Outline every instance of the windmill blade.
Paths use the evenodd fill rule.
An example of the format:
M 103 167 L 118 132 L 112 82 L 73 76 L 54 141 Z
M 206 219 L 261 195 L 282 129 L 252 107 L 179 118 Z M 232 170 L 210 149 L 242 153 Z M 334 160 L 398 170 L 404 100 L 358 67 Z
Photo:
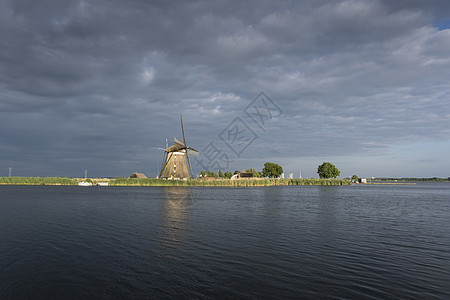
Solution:
M 164 150 L 167 152 L 176 152 L 187 148 L 183 145 L 177 144 L 175 144 L 171 146 Z
M 187 148 L 186 140 L 184 130 L 183 123 L 183 119 L 181 114 L 180 116 L 181 126 L 183 138 L 184 146 Z M 193 174 L 190 162 L 189 155 L 187 149 L 186 150 L 186 155 L 188 163 L 191 179 L 193 176 Z
M 191 147 L 187 147 L 187 149 L 188 149 L 194 153 L 197 153 L 198 155 L 199 151 Z
M 190 151 L 190 155 L 199 156 L 199 152 L 194 151 Z
M 151 147 L 152 149 L 165 151 L 166 149 L 165 148 L 155 147 Z
M 174 138 L 174 143 L 177 144 L 184 146 L 186 145 L 180 141 L 175 137 Z
M 186 147 L 186 152 L 187 152 L 189 151 L 192 155 L 197 156 L 199 155 L 199 151 L 191 147 Z
M 168 164 L 169 164 L 170 160 L 173 155 L 173 153 L 168 154 L 170 153 L 165 152 L 165 161 L 163 161 L 163 166 L 161 170 L 159 178 L 160 177 L 164 174 L 164 173 Z
M 166 152 L 164 152 L 163 157 L 163 159 L 159 175 L 158 174 L 158 178 L 162 178 L 161 177 L 164 171 L 168 161 L 167 158 L 168 153 Z

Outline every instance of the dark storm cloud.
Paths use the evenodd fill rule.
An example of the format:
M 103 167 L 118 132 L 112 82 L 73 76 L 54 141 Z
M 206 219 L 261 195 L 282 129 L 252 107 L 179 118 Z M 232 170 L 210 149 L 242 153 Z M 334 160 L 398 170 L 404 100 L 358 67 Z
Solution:
M 434 27 L 448 16 L 450 5 L 445 1 L 396 1 L 111 1 L 2 1 L 0 5 L 0 99 L 1 168 L 12 166 L 30 175 L 77 175 L 86 168 L 96 170 L 97 175 L 124 175 L 139 170 L 155 175 L 161 154 L 156 148 L 164 146 L 166 137 L 180 136 L 179 114 L 183 112 L 190 143 L 201 150 L 237 116 L 246 117 L 242 110 L 261 90 L 265 90 L 284 110 L 283 117 L 273 121 L 267 133 L 257 131 L 259 137 L 249 149 L 250 156 L 263 164 L 268 152 L 292 162 L 297 157 L 348 155 L 364 152 L 381 153 L 391 145 L 420 141 L 449 139 L 449 79 L 450 30 Z M 300 149 L 292 154 L 291 148 Z

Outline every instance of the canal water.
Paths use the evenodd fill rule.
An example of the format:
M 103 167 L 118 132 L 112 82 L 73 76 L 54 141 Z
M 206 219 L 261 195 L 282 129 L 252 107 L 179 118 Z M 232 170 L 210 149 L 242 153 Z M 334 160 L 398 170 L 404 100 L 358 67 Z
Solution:
M 304 298 L 373 299 L 450 299 L 450 183 L 424 184 L 408 186 L 284 186 L 241 188 L 218 187 L 99 187 L 57 186 L 0 186 L 0 299 L 136 299 L 151 298 L 174 299 L 186 298 L 271 299 Z

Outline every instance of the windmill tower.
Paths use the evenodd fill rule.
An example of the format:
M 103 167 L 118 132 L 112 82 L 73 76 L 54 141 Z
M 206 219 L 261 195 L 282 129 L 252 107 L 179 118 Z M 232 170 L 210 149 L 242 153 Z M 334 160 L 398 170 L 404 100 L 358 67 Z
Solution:
M 193 148 L 187 146 L 184 131 L 183 123 L 183 119 L 181 115 L 180 116 L 182 133 L 183 139 L 183 143 L 174 137 L 174 145 L 166 148 L 165 150 L 161 168 L 158 178 L 169 179 L 183 179 L 192 178 L 193 176 L 192 170 L 189 157 L 189 152 L 192 152 L 192 154 L 198 154 L 198 151 Z

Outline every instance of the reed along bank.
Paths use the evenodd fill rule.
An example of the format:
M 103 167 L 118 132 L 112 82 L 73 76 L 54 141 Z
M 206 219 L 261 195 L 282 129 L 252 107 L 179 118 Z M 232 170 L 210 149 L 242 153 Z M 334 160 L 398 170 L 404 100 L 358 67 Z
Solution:
M 0 184 L 5 185 L 76 185 L 82 181 L 86 181 L 91 182 L 95 185 L 100 182 L 108 182 L 109 186 L 221 186 L 240 187 L 263 186 L 275 186 L 298 185 L 350 185 L 352 181 L 344 179 L 273 179 L 265 178 L 237 180 L 223 179 L 211 179 L 207 180 L 203 179 L 175 180 L 171 180 L 151 178 L 126 178 L 102 179 L 90 178 L 86 179 L 63 177 L 0 177 Z

